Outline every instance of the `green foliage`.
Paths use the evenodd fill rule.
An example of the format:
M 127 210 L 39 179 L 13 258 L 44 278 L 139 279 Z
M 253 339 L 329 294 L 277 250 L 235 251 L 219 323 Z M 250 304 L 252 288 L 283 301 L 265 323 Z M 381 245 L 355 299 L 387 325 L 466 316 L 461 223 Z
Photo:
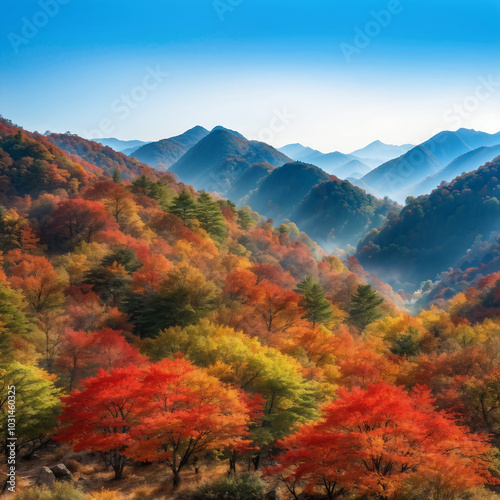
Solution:
M 379 307 L 384 301 L 370 285 L 359 285 L 355 294 L 352 299 L 349 317 L 350 322 L 362 330 L 369 324 L 382 316 L 382 314 Z
M 405 355 L 409 357 L 415 356 L 420 353 L 420 344 L 418 338 L 418 331 L 414 327 L 410 327 L 408 333 L 400 336 L 396 337 L 392 344 L 391 350 L 394 354 L 402 356 Z
M 172 357 L 178 352 L 183 352 L 196 364 L 203 367 L 218 366 L 228 368 L 223 374 L 218 374 L 223 381 L 236 384 L 248 391 L 260 394 L 266 399 L 262 426 L 254 430 L 254 439 L 264 445 L 287 435 L 295 425 L 316 418 L 319 393 L 316 383 L 306 380 L 301 374 L 298 362 L 274 349 L 261 345 L 257 339 L 249 337 L 230 328 L 216 325 L 206 320 L 202 320 L 197 324 L 183 328 L 177 327 L 162 331 L 156 339 L 148 341 L 145 345 L 145 353 L 156 359 Z
M 160 181 L 156 181 L 152 180 L 145 175 L 142 175 L 133 181 L 131 190 L 135 194 L 143 194 L 155 200 L 165 209 L 168 207 L 171 199 L 171 189 L 167 185 Z
M 4 206 L 0 206 L 0 250 L 6 252 L 13 249 L 21 247 L 21 234 L 23 227 L 26 223 L 26 221 L 19 217 L 13 217 L 11 211 L 8 211 Z
M 39 486 L 26 489 L 16 495 L 16 499 L 23 500 L 85 500 L 86 496 L 84 492 L 79 486 L 69 482 L 56 482 L 51 487 L 45 486 Z
M 127 289 L 130 281 L 130 274 L 138 269 L 141 265 L 138 261 L 134 250 L 127 248 L 122 248 L 105 257 L 98 266 L 90 270 L 86 274 L 84 283 L 92 286 L 94 291 L 104 300 L 116 304 L 119 299 Z
M 16 337 L 26 338 L 35 327 L 25 313 L 27 305 L 21 292 L 9 288 L 4 282 L 0 282 L 0 362 L 7 362 L 12 359 L 13 347 L 13 343 Z
M 17 444 L 19 446 L 26 441 L 51 432 L 56 424 L 56 416 L 60 408 L 59 391 L 49 377 L 46 372 L 36 367 L 23 365 L 17 362 L 0 367 L 0 450 L 3 445 L 7 436 L 7 423 L 9 386 L 15 386 L 16 400 L 16 435 L 18 439 Z
M 112 175 L 113 182 L 117 183 L 115 184 L 120 184 L 121 182 L 121 174 L 116 168 L 113 172 L 113 177 Z
M 141 294 L 131 292 L 126 295 L 122 306 L 124 311 L 130 315 L 130 319 L 135 326 L 134 333 L 143 338 L 156 336 L 160 330 L 173 326 L 186 326 L 196 322 L 215 306 L 216 288 L 214 284 L 206 280 L 200 271 L 187 267 L 181 267 L 170 272 L 167 279 L 162 282 L 159 293 Z
M 199 221 L 202 228 L 213 237 L 218 240 L 222 240 L 226 232 L 226 228 L 219 204 L 213 201 L 209 194 L 202 192 L 199 197 L 196 203 L 195 212 L 197 220 Z
M 197 489 L 188 500 L 264 500 L 266 484 L 260 477 L 250 474 L 239 475 L 221 479 L 204 484 Z
M 196 206 L 191 195 L 187 190 L 183 190 L 179 195 L 175 197 L 172 203 L 169 208 L 169 212 L 177 216 L 182 219 L 185 224 L 189 225 L 191 221 L 196 218 Z
M 312 324 L 313 328 L 319 323 L 326 323 L 333 319 L 333 314 L 330 303 L 327 299 L 324 291 L 320 283 L 311 276 L 309 276 L 298 284 L 295 291 L 302 295 L 299 303 L 306 311 L 303 318 L 308 319 Z
M 246 210 L 242 209 L 241 208 L 238 212 L 237 222 L 241 229 L 245 230 L 249 229 L 254 222 L 250 215 Z

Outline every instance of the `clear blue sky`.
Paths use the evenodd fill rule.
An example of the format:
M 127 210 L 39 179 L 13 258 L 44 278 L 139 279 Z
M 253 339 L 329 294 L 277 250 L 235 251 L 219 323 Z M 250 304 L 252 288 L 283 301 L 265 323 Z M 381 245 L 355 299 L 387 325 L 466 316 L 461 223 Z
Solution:
M 154 140 L 175 135 L 197 124 L 210 128 L 219 124 L 238 130 L 249 138 L 261 138 L 277 146 L 296 141 L 326 151 L 350 151 L 377 139 L 392 143 L 420 142 L 439 130 L 463 127 L 500 131 L 500 2 L 496 0 L 168 0 L 74 0 L 2 1 L 0 19 L 0 114 L 31 130 L 70 131 L 84 136 L 103 135 L 127 139 Z M 489 89 L 476 91 L 487 80 Z

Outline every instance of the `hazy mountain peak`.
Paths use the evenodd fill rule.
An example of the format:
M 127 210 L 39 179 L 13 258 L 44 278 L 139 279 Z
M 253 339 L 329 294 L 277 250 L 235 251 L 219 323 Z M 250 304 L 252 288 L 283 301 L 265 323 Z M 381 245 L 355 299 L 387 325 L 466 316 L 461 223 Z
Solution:
M 216 132 L 214 131 L 222 130 L 226 132 L 230 133 L 241 139 L 247 140 L 243 135 L 238 132 L 227 128 L 220 125 L 218 125 L 211 130 L 211 132 Z

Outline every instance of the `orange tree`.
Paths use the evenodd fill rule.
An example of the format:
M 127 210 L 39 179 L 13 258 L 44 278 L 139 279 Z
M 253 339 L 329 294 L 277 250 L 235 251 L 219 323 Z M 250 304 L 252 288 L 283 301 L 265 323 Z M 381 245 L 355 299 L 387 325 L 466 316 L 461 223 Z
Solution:
M 240 391 L 222 384 L 217 378 L 207 375 L 203 370 L 196 368 L 184 359 L 178 358 L 174 360 L 165 359 L 149 368 L 142 381 L 147 400 L 144 406 L 139 425 L 132 430 L 130 436 L 133 444 L 126 451 L 127 456 L 142 461 L 164 461 L 173 472 L 173 487 L 178 487 L 181 481 L 180 472 L 188 464 L 191 459 L 209 450 L 231 449 L 241 444 L 241 438 L 248 435 L 248 425 L 252 417 L 247 401 L 240 396 Z
M 389 499 L 411 481 L 422 484 L 433 482 L 441 487 L 460 491 L 482 484 L 496 482 L 489 472 L 492 450 L 482 436 L 469 434 L 466 428 L 457 425 L 447 414 L 435 410 L 428 391 L 418 387 L 411 395 L 402 389 L 383 382 L 370 386 L 366 389 L 356 388 L 351 391 L 341 390 L 339 399 L 326 406 L 323 412 L 323 419 L 319 422 L 302 426 L 297 433 L 281 441 L 280 446 L 287 450 L 279 459 L 279 465 L 267 470 L 268 474 L 277 474 L 296 498 L 298 485 L 303 484 L 307 493 L 323 487 L 329 499 L 337 498 L 349 490 L 383 499 Z
M 120 368 L 107 372 L 101 370 L 97 375 L 82 382 L 82 390 L 74 391 L 63 400 L 64 406 L 61 421 L 63 428 L 58 434 L 57 439 L 73 442 L 74 451 L 85 450 L 102 453 L 107 463 L 113 467 L 117 479 L 121 479 L 126 457 L 145 462 L 164 461 L 172 471 L 174 488 L 181 484 L 180 472 L 193 458 L 209 450 L 239 450 L 248 444 L 248 425 L 255 416 L 255 404 L 251 399 L 242 395 L 240 389 L 233 389 L 183 359 L 178 358 L 174 360 L 165 360 L 149 366 Z
M 63 412 L 60 419 L 64 427 L 57 435 L 57 440 L 72 442 L 75 451 L 87 450 L 101 453 L 107 464 L 113 468 L 115 473 L 115 479 L 121 479 L 126 459 L 124 453 L 130 444 L 130 431 L 133 426 L 138 424 L 138 412 L 146 402 L 141 380 L 141 368 L 130 366 L 108 372 L 101 370 L 97 375 L 82 382 L 82 390 L 76 390 L 62 400 L 64 405 Z

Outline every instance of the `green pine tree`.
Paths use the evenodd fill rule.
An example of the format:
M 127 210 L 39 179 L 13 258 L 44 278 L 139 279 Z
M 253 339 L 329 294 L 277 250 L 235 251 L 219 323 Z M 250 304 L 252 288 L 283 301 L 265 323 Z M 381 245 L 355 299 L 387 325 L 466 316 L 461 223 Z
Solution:
M 213 237 L 219 240 L 223 239 L 226 232 L 226 228 L 220 207 L 217 203 L 213 201 L 209 194 L 202 192 L 197 201 L 195 211 L 197 220 L 199 221 L 202 228 Z
M 313 328 L 319 323 L 327 323 L 333 318 L 333 314 L 330 302 L 326 299 L 325 292 L 319 282 L 310 275 L 298 284 L 295 290 L 298 293 L 302 295 L 299 304 L 306 312 L 302 318 L 307 319 L 312 323 Z
M 182 219 L 184 223 L 188 225 L 192 220 L 196 218 L 196 206 L 191 195 L 187 190 L 183 190 L 179 195 L 175 197 L 171 205 L 170 204 L 169 212 L 177 216 Z
M 241 229 L 245 230 L 249 229 L 253 222 L 252 218 L 246 210 L 240 209 L 238 212 L 237 222 Z
M 121 182 L 121 173 L 117 170 L 115 169 L 113 172 L 113 182 L 117 184 L 120 184 Z
M 366 326 L 382 316 L 379 306 L 383 303 L 383 299 L 378 294 L 370 285 L 359 285 L 355 294 L 352 299 L 349 318 L 350 322 L 356 326 L 361 330 L 365 330 Z

